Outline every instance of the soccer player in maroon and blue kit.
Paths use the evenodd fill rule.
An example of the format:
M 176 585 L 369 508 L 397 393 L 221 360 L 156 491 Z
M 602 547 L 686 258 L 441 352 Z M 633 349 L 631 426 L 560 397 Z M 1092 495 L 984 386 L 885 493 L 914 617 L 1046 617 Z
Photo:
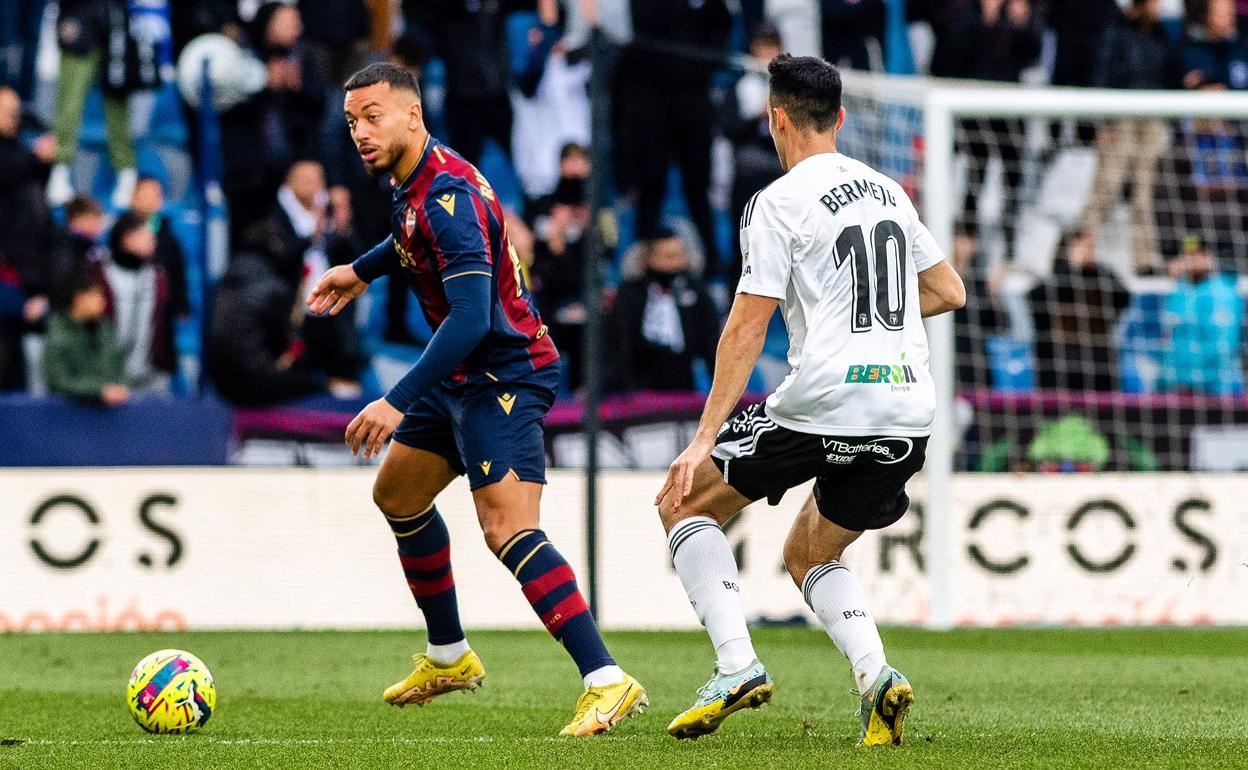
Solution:
M 504 226 L 504 212 L 489 184 L 476 168 L 431 136 L 425 127 L 418 84 L 410 71 L 381 62 L 364 68 L 346 82 L 345 115 L 356 147 L 369 173 L 389 173 L 394 181 L 392 236 L 349 265 L 332 268 L 319 280 L 307 302 L 312 312 L 337 314 L 382 274 L 408 283 L 435 333 L 414 367 L 383 397 L 365 407 L 346 429 L 346 443 L 366 458 L 381 454 L 385 441 L 392 437 L 372 493 L 394 534 L 406 581 L 427 622 L 428 642 L 425 652 L 414 655 L 414 673 L 386 690 L 383 698 L 392 705 L 425 704 L 444 692 L 477 689 L 486 671 L 469 645 L 459 621 L 447 529 L 433 501 L 456 476 L 467 474 L 486 542 L 520 583 L 524 594 L 551 634 L 563 644 L 579 668 L 586 688 L 563 735 L 589 735 L 604 732 L 648 704 L 644 689 L 609 654 L 570 567 L 539 528 L 539 504 L 545 477 L 543 418 L 553 402 L 558 380 L 558 353 L 534 307 Z

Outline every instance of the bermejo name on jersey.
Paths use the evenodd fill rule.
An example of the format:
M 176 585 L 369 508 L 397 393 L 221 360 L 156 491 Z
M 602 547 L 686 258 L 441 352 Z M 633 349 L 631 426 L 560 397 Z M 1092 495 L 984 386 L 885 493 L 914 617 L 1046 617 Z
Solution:
M 742 217 L 740 236 L 744 267 L 737 291 L 779 299 L 790 338 L 788 376 L 766 402 L 766 413 L 776 424 L 800 432 L 833 435 L 929 435 L 934 412 L 934 387 L 928 367 L 929 349 L 920 313 L 918 274 L 945 258 L 905 193 L 895 181 L 842 154 L 824 153 L 806 158 L 749 202 Z

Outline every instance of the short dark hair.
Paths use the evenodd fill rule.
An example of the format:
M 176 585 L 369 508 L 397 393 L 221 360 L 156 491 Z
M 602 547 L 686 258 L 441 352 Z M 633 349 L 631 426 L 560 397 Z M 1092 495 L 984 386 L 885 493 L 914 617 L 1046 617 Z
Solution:
M 133 232 L 149 227 L 147 220 L 133 211 L 126 211 L 118 217 L 110 232 L 109 241 L 109 248 L 115 253 L 120 251 L 123 239 Z
M 797 127 L 823 133 L 834 128 L 841 107 L 842 85 L 840 73 L 836 67 L 823 59 L 808 56 L 796 57 L 782 53 L 769 64 L 771 104 L 775 107 L 782 107 Z
M 388 83 L 392 89 L 402 89 L 414 93 L 419 100 L 421 96 L 418 80 L 412 71 L 399 65 L 387 62 L 378 62 L 369 65 L 358 71 L 349 78 L 344 85 L 344 90 L 348 92 L 380 83 Z
M 65 212 L 67 221 L 71 221 L 83 216 L 93 215 L 102 216 L 104 211 L 101 205 L 92 198 L 86 195 L 77 195 L 70 199 L 66 205 Z
M 74 299 L 81 294 L 93 291 L 102 291 L 103 287 L 98 277 L 90 270 L 86 268 L 81 268 L 70 271 L 53 291 L 51 298 L 54 309 L 63 312 L 68 312 L 72 305 Z
M 560 161 L 572 156 L 577 155 L 589 158 L 589 151 L 587 147 L 577 142 L 573 141 L 564 144 L 561 148 L 559 156 Z

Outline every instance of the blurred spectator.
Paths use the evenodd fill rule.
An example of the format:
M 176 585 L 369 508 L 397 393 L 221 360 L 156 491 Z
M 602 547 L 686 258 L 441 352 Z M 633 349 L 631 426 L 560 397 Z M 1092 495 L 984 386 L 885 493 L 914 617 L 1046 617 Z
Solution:
M 49 391 L 54 394 L 114 406 L 125 403 L 131 395 L 124 381 L 123 352 L 117 343 L 114 326 L 107 314 L 107 301 L 104 289 L 93 275 L 83 272 L 74 276 L 59 294 L 56 311 L 52 314 L 45 339 L 43 365 Z
M 245 42 L 242 22 L 239 17 L 237 0 L 197 0 L 193 2 L 178 2 L 176 0 L 169 5 L 171 30 L 173 35 L 175 61 L 184 46 L 201 34 L 214 33 L 224 34 L 239 43 Z
M 517 172 L 527 197 L 536 198 L 550 194 L 558 182 L 562 160 L 561 150 L 571 143 L 583 146 L 590 142 L 590 105 L 587 88 L 592 67 L 583 52 L 570 52 L 559 38 L 557 5 L 555 0 L 539 0 L 539 24 L 529 31 L 529 51 L 526 64 L 518 79 L 519 95 L 514 99 L 515 119 L 512 147 Z
M 765 12 L 761 18 L 745 17 L 745 30 L 754 29 L 763 18 L 774 24 L 780 30 L 780 34 L 785 43 L 784 50 L 794 56 L 823 56 L 822 29 L 820 21 L 822 0 L 766 0 L 763 4 Z
M 125 382 L 133 393 L 169 393 L 171 385 L 171 377 L 175 367 L 172 294 L 167 273 L 156 260 L 157 239 L 144 218 L 130 211 L 118 218 L 109 236 L 109 260 L 104 263 L 96 263 L 94 272 L 101 277 L 109 316 L 113 320 L 117 336 L 117 343 L 123 354 Z
M 621 53 L 615 95 L 616 115 L 614 135 L 619 149 L 616 172 L 622 187 L 637 191 L 637 235 L 645 241 L 658 235 L 670 164 L 674 160 L 680 169 L 682 188 L 711 272 L 719 268 L 709 196 L 713 113 L 710 91 L 711 76 L 722 63 L 715 58 L 725 54 L 732 19 L 724 0 L 632 0 L 632 17 L 636 39 Z
M 506 154 L 510 152 L 513 116 L 509 92 L 510 78 L 505 22 L 506 3 L 500 0 L 403 0 L 403 10 L 408 24 L 428 32 L 446 66 L 446 97 L 445 108 L 450 144 L 471 163 L 480 165 L 486 139 L 493 139 Z
M 11 268 L 0 257 L 0 392 L 23 389 L 25 385 L 24 357 L 21 342 L 27 327 L 26 313 L 29 301 L 16 271 Z
M 1221 269 L 1248 270 L 1248 164 L 1245 157 L 1245 138 L 1241 125 L 1211 118 L 1182 121 L 1173 151 L 1163 155 L 1160 175 L 1169 184 L 1158 193 L 1157 218 L 1158 230 L 1166 236 L 1161 244 L 1162 252 L 1171 256 L 1188 251 L 1181 239 L 1194 236 L 1208 249 Z M 1248 45 L 1237 33 L 1234 0 L 1204 0 L 1189 4 L 1188 25 L 1180 54 L 1181 81 L 1184 88 L 1206 90 L 1248 90 Z
M 1193 120 L 1182 123 L 1173 148 L 1162 156 L 1159 179 L 1166 181 L 1157 191 L 1157 221 L 1163 255 L 1185 253 L 1184 238 L 1193 237 L 1212 253 L 1220 269 L 1248 271 L 1248 165 L 1246 161 L 1244 138 L 1238 126 L 1221 120 Z
M 1041 49 L 1041 35 L 1029 0 L 947 0 L 943 7 L 935 10 L 932 25 L 937 39 L 931 65 L 932 76 L 1008 82 L 1018 82 L 1022 71 L 1036 61 Z M 969 155 L 968 182 L 962 209 L 963 223 L 975 226 L 977 202 L 982 192 L 989 158 L 995 153 L 1002 161 L 1006 195 L 1000 221 L 1008 259 L 1012 257 L 1019 199 L 1023 177 L 1022 150 L 1025 137 L 1021 119 L 999 119 L 963 120 L 958 129 L 958 148 Z
M 561 181 L 551 196 L 549 214 L 535 220 L 536 245 L 533 269 L 533 286 L 540 311 L 564 357 L 569 386 L 575 391 L 582 381 L 583 364 L 580 360 L 584 325 L 587 314 L 584 293 L 584 275 L 590 216 L 583 179 L 568 178 Z
M 18 274 L 20 288 L 35 295 L 47 295 L 50 277 L 47 273 L 47 233 L 50 223 L 43 187 L 56 151 L 56 139 L 50 134 L 41 134 L 28 147 L 23 144 L 19 134 L 23 122 L 21 103 L 16 92 L 7 86 L 0 86 L 0 260 Z
M 371 15 L 367 4 L 362 0 L 299 0 L 299 8 L 306 26 L 306 36 L 320 71 L 333 83 L 342 83 L 358 68 L 365 49 L 371 23 Z
M 31 100 L 34 96 L 35 66 L 38 49 L 45 0 L 7 0 L 0 4 L 0 84 L 14 88 L 22 100 Z
M 1242 330 L 1244 319 L 1244 301 L 1238 292 L 1236 274 L 1216 270 L 1214 256 L 1193 237 L 1183 254 L 1169 262 L 1170 275 L 1177 281 L 1166 301 L 1163 319 L 1169 344 L 1159 385 L 1161 390 L 1214 395 L 1243 393 L 1243 370 L 1241 352 Z
M 150 176 L 139 176 L 129 209 L 144 220 L 156 237 L 156 263 L 162 266 L 169 279 L 171 311 L 178 317 L 188 316 L 190 309 L 184 254 L 180 243 L 173 232 L 170 222 L 163 212 L 165 204 L 164 190 L 160 180 Z
M 280 234 L 286 253 L 282 263 L 291 265 L 292 291 L 282 305 L 299 308 L 299 300 L 310 292 L 309 281 L 316 281 L 329 267 L 350 263 L 363 249 L 352 233 L 351 209 L 334 209 L 329 206 L 322 167 L 318 162 L 305 160 L 294 163 L 277 194 L 277 205 L 271 217 L 275 231 Z M 328 377 L 338 380 L 354 382 L 368 362 L 355 322 L 357 307 L 350 307 L 336 316 L 307 316 L 299 322 L 306 366 L 324 371 Z
M 105 216 L 101 205 L 90 197 L 80 195 L 73 198 L 65 205 L 66 225 L 53 234 L 49 255 L 49 263 L 45 268 L 48 290 L 77 274 L 90 269 L 103 258 L 100 242 L 105 230 Z
M 242 405 L 264 406 L 326 391 L 326 379 L 307 363 L 304 343 L 298 338 L 298 324 L 304 317 L 302 304 L 296 294 L 302 267 L 302 261 L 292 262 L 286 245 L 275 223 L 270 220 L 256 223 L 243 235 L 240 251 L 235 254 L 217 288 L 209 333 L 206 362 L 217 390 L 227 399 Z
M 301 160 L 292 164 L 276 194 L 276 204 L 272 209 L 272 217 L 282 235 L 283 242 L 288 252 L 287 259 L 293 262 L 297 261 L 303 264 L 305 273 L 322 274 L 328 266 L 328 260 L 323 249 L 323 238 L 328 224 L 325 220 L 327 204 L 327 194 L 322 166 L 315 161 Z
M 294 6 L 270 1 L 260 7 L 251 25 L 253 48 L 267 67 L 266 87 L 254 96 L 221 115 L 222 144 L 225 148 L 223 188 L 230 205 L 232 232 L 236 237 L 269 211 L 275 193 L 291 163 L 297 158 L 316 157 L 320 148 L 321 128 L 327 97 L 326 86 L 302 38 L 303 30 L 300 13 Z
M 592 166 L 592 159 L 587 146 L 576 143 L 567 143 L 559 149 L 558 174 L 555 184 L 550 193 L 539 198 L 529 208 L 531 219 L 541 227 L 541 219 L 548 216 L 557 200 L 567 201 L 571 200 L 578 201 L 585 195 Z
M 1183 88 L 1191 89 L 1224 90 L 1242 90 L 1248 88 L 1248 46 L 1238 33 L 1235 0 L 1202 0 L 1189 5 L 1189 18 L 1180 58 Z
M 733 145 L 734 179 L 729 210 L 734 222 L 739 220 L 750 198 L 783 174 L 769 128 L 768 77 L 763 71 L 747 71 L 738 81 L 727 106 L 729 112 L 725 121 L 725 134 Z M 765 24 L 755 30 L 750 43 L 750 54 L 756 64 L 764 67 L 783 51 L 780 33 L 775 27 Z M 742 267 L 739 239 L 734 239 L 734 263 L 728 275 L 730 290 L 734 292 Z
M 1118 365 L 1113 336 L 1118 320 L 1130 301 L 1130 294 L 1110 269 L 1097 264 L 1094 233 L 1083 233 L 1063 240 L 1052 276 L 1029 292 L 1028 297 L 1036 333 L 1036 366 L 1038 387 L 1071 390 L 1113 391 L 1118 389 Z
M 1048 0 L 1047 25 L 1053 32 L 1056 44 L 1050 83 L 1057 86 L 1089 87 L 1095 85 L 1099 61 L 1103 61 L 1105 51 L 1104 36 L 1122 21 L 1122 14 L 1116 0 Z M 1084 145 L 1091 143 L 1096 136 L 1093 125 L 1085 121 L 1077 121 L 1077 139 Z
M 1055 85 L 1085 87 L 1093 86 L 1097 68 L 1093 65 L 1104 56 L 1103 36 L 1120 21 L 1121 13 L 1116 0 L 1048 0 L 1047 26 L 1052 29 L 1056 40 L 1056 48 L 1051 83 Z M 1141 3 L 1131 1 L 1137 8 Z
M 88 92 L 97 84 L 103 85 L 104 113 L 108 151 L 116 177 L 112 203 L 114 208 L 121 209 L 128 205 L 137 178 L 135 150 L 130 132 L 127 91 L 133 84 L 128 77 L 126 8 L 124 0 L 60 0 L 57 35 L 60 51 L 55 129 L 57 140 L 56 164 L 51 172 L 47 192 L 49 202 L 58 206 L 67 202 L 74 194 L 70 171 L 77 154 L 79 136 Z
M 998 334 L 1005 321 L 1004 313 L 998 307 L 998 291 L 1002 274 L 1000 270 L 989 272 L 985 267 L 977 238 L 966 230 L 955 235 L 952 253 L 953 266 L 962 278 L 966 289 L 966 304 L 954 313 L 957 386 L 961 389 L 987 389 L 993 387 L 991 359 L 987 345 L 988 337 Z
M 644 244 L 644 274 L 627 281 L 620 286 L 611 318 L 612 350 L 610 360 L 615 370 L 613 380 L 618 390 L 695 390 L 694 361 L 701 358 L 709 371 L 713 369 L 719 333 L 719 320 L 714 304 L 706 290 L 690 273 L 690 262 L 685 242 L 671 231 L 661 231 L 659 237 Z
M 1087 230 L 1099 229 L 1117 204 L 1125 181 L 1131 184 L 1131 223 L 1133 264 L 1137 273 L 1157 272 L 1161 265 L 1155 215 L 1155 189 L 1158 160 L 1170 143 L 1170 127 L 1165 120 L 1124 118 L 1102 128 L 1097 137 L 1098 160 L 1091 194 L 1082 218 L 1082 229 Z M 1173 86 L 1175 78 L 1175 50 L 1159 20 L 1160 0 L 1132 0 L 1132 7 L 1124 18 L 1105 32 L 1103 45 L 1090 84 L 1100 88 L 1131 89 L 1164 89 Z
M 878 46 L 883 37 L 885 0 L 822 0 L 822 19 L 823 55 L 826 60 L 834 64 L 861 70 L 870 70 L 868 40 L 874 40 Z

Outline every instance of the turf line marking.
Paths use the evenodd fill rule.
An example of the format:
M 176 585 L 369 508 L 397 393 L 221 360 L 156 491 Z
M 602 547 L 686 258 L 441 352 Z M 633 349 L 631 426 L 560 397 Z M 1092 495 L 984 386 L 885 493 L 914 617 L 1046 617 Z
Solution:
M 293 738 L 244 738 L 230 739 L 205 736 L 168 736 L 159 738 L 105 739 L 26 739 L 21 746 L 129 746 L 181 744 L 207 744 L 225 746 L 302 746 L 368 744 L 418 745 L 437 744 L 483 744 L 496 742 L 515 743 L 567 743 L 567 738 L 558 736 L 537 736 L 496 738 L 489 736 L 466 737 L 444 736 L 433 736 L 426 738 L 395 737 Z M 650 740 L 656 736 L 631 734 L 610 736 L 611 741 L 632 740 Z M 760 735 L 754 736 L 740 735 L 734 737 L 758 739 L 776 737 Z

